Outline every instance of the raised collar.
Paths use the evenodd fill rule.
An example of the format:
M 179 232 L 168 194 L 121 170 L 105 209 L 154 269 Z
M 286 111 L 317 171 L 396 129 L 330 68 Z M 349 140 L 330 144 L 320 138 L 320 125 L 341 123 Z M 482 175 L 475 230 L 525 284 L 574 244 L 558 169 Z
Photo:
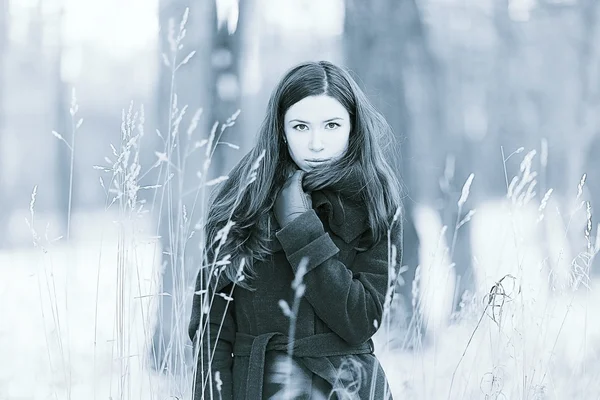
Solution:
M 343 196 L 338 197 L 334 192 L 324 190 L 322 191 L 316 191 L 312 193 L 313 208 L 317 210 L 322 208 L 327 212 L 329 225 L 330 229 L 346 243 L 351 243 L 354 239 L 367 230 L 368 226 L 368 218 L 365 206 L 359 202 L 346 198 Z
M 318 213 L 325 213 L 331 231 L 347 243 L 351 242 L 368 229 L 368 214 L 366 206 L 360 194 L 364 187 L 360 169 L 355 169 L 346 175 L 343 180 L 339 184 L 311 192 L 313 208 Z M 274 239 L 275 252 L 281 249 L 278 241 Z M 280 228 L 276 222 L 276 229 Z
M 329 229 L 346 243 L 350 243 L 368 229 L 368 218 L 365 206 L 353 200 L 340 196 L 342 200 L 340 201 L 335 193 L 327 190 L 312 192 L 313 209 L 318 213 L 324 213 L 329 225 Z M 276 252 L 282 250 L 280 242 L 273 236 L 270 241 L 270 245 L 271 251 Z M 280 229 L 279 225 L 273 217 L 274 229 Z

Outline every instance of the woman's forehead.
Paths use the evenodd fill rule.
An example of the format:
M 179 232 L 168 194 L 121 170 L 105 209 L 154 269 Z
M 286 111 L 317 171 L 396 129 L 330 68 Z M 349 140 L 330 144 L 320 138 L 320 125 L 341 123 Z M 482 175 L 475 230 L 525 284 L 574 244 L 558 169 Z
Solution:
M 336 99 L 332 97 L 324 95 L 318 96 L 310 96 L 303 99 L 291 106 L 286 113 L 286 120 L 299 119 L 308 122 L 321 122 L 335 118 L 339 118 L 344 119 L 348 118 L 348 113 L 343 105 Z

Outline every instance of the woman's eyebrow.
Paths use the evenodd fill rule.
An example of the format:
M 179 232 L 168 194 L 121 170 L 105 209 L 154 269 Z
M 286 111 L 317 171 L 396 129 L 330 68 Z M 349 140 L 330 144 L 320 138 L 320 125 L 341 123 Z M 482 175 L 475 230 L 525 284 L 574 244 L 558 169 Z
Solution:
M 339 117 L 335 117 L 324 121 L 322 122 L 326 122 L 325 123 L 337 120 L 343 120 L 343 118 Z M 293 119 L 289 121 L 290 123 L 295 121 L 298 122 L 307 124 L 310 123 L 302 120 L 297 119 Z

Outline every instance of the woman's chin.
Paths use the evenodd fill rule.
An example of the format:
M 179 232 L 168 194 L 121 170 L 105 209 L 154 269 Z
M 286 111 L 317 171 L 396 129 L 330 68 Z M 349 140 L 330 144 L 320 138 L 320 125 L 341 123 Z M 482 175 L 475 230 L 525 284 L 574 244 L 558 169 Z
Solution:
M 305 172 L 308 172 L 314 169 L 314 167 L 310 165 L 306 164 L 302 164 L 298 167 Z
M 326 164 L 325 162 L 310 162 L 308 161 L 304 164 L 307 171 L 310 170 L 319 168 Z

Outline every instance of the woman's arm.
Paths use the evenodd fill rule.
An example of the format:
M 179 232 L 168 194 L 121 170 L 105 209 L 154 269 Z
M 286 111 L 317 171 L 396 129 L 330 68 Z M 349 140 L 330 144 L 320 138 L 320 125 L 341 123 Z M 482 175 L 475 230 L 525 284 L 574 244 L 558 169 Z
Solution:
M 233 347 L 237 328 L 236 326 L 233 300 L 229 301 L 217 294 L 213 298 L 213 302 L 208 315 L 203 317 L 203 324 L 206 324 L 206 318 L 211 318 L 208 327 L 202 336 L 202 326 L 200 326 L 201 296 L 194 293 L 191 319 L 188 332 L 194 346 L 194 354 L 196 355 L 197 340 L 201 341 L 201 348 L 197 350 L 198 363 L 195 384 L 195 394 L 194 399 L 201 400 L 203 392 L 205 400 L 211 400 L 211 384 L 212 386 L 212 398 L 217 399 L 229 400 L 233 399 L 232 365 L 233 361 Z M 234 283 L 225 286 L 220 279 L 221 284 L 217 286 L 216 293 L 222 293 L 229 297 Z M 215 377 L 215 371 L 219 371 L 222 384 L 220 397 L 218 393 Z M 210 385 L 208 381 L 209 365 L 209 344 L 210 346 L 210 353 L 213 357 L 210 371 Z M 201 289 L 198 276 L 196 283 L 196 293 Z M 204 370 L 204 379 L 205 385 L 203 390 L 203 374 Z M 208 332 L 210 332 L 210 340 L 208 340 Z M 215 287 L 211 283 L 211 288 Z
M 375 246 L 368 250 L 357 254 L 352 265 L 346 266 L 337 257 L 339 249 L 325 230 L 315 211 L 312 209 L 302 214 L 276 233 L 288 260 L 296 274 L 301 259 L 305 256 L 309 258 L 304 282 L 306 286 L 305 297 L 313 307 L 316 313 L 333 331 L 350 344 L 360 344 L 365 342 L 375 334 L 381 324 L 383 309 L 388 283 L 388 244 L 387 235 Z M 402 251 L 402 226 L 398 220 L 391 229 L 391 244 L 395 244 L 400 260 Z

